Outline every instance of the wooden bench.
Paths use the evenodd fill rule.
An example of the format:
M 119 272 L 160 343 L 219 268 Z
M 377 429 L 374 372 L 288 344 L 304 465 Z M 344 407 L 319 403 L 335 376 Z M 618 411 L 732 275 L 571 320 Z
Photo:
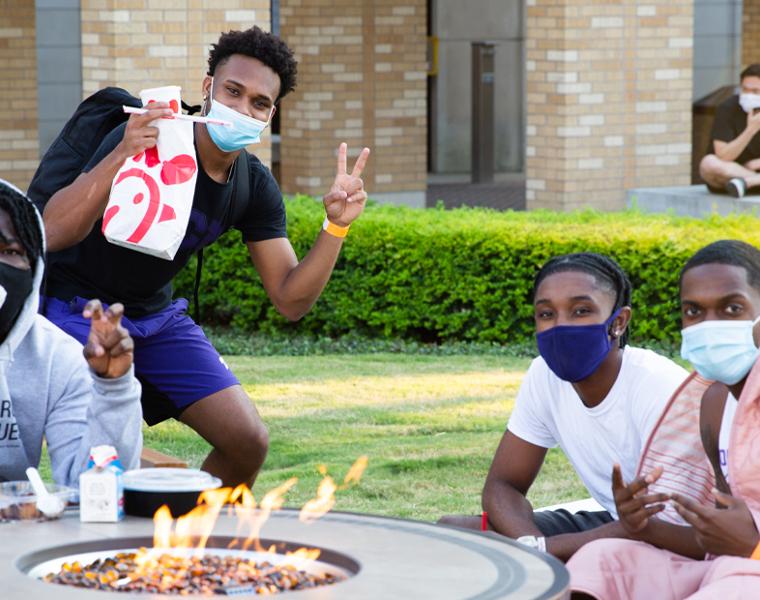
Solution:
M 141 454 L 141 468 L 187 468 L 187 464 L 185 461 L 150 448 L 144 447 Z

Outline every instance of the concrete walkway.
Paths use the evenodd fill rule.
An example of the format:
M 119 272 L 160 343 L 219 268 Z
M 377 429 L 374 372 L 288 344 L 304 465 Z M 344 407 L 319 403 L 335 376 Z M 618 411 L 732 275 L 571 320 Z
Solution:
M 472 183 L 461 177 L 448 177 L 431 175 L 426 194 L 426 204 L 428 208 L 435 207 L 438 201 L 443 201 L 445 208 L 454 208 L 462 206 L 472 206 L 487 207 L 499 210 L 526 210 L 524 174 L 500 174 L 493 183 Z

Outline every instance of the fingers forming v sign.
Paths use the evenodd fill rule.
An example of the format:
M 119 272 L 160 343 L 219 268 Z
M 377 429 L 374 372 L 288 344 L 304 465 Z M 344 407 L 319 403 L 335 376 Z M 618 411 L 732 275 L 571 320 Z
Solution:
M 641 532 L 647 525 L 650 517 L 664 510 L 665 506 L 664 502 L 668 499 L 668 495 L 663 493 L 647 494 L 648 486 L 658 480 L 663 472 L 662 467 L 658 467 L 648 475 L 638 478 L 626 485 L 623 479 L 620 465 L 614 464 L 612 474 L 612 490 L 620 522 L 629 533 Z
M 121 323 L 124 309 L 122 304 L 116 303 L 105 310 L 98 299 L 89 301 L 83 312 L 83 317 L 91 319 L 91 324 L 87 342 L 84 348 L 84 355 L 90 366 L 99 376 L 107 378 L 117 378 L 128 372 L 133 362 L 133 340 Z
M 341 143 L 338 150 L 337 168 L 335 179 L 328 193 L 324 196 L 323 200 L 328 219 L 334 224 L 345 227 L 351 224 L 363 211 L 367 197 L 361 175 L 365 168 L 370 152 L 369 148 L 364 148 L 359 155 L 350 174 L 347 168 L 347 158 L 348 148 L 346 143 Z

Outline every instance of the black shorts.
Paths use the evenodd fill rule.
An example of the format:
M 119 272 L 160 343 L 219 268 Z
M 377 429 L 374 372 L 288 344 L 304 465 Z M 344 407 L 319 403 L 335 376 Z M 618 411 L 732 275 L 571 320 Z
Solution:
M 593 529 L 605 524 L 613 521 L 614 519 L 610 513 L 606 511 L 580 511 L 576 513 L 571 513 L 564 509 L 558 509 L 556 510 L 538 511 L 534 512 L 534 522 L 545 537 L 549 537 L 562 534 L 571 533 L 577 533 Z
M 705 185 L 712 194 L 724 195 L 728 195 L 728 193 L 725 189 L 717 188 L 706 183 Z M 745 196 L 749 196 L 760 195 L 760 187 L 754 187 L 752 188 L 748 188 L 745 193 Z

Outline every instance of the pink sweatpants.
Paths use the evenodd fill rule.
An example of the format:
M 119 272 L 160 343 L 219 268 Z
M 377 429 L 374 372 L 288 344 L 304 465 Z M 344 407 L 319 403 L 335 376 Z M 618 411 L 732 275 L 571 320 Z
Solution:
M 584 592 L 602 600 L 754 600 L 760 598 L 760 561 L 743 558 L 723 556 L 712 560 L 693 560 L 652 546 L 643 542 L 617 539 L 604 539 L 594 541 L 580 549 L 567 564 L 571 577 L 571 587 L 573 591 Z

